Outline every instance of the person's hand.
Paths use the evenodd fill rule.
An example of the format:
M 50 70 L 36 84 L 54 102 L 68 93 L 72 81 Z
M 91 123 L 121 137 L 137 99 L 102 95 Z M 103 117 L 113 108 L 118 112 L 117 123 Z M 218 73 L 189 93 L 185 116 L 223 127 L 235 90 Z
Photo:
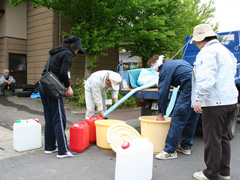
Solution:
M 100 113 L 100 117 L 103 117 L 104 119 L 104 111 L 102 110 L 98 113 Z
M 197 113 L 201 114 L 202 112 L 202 107 L 201 109 L 202 103 L 203 102 L 197 101 L 196 101 L 194 105 L 194 111 Z
M 157 121 L 165 121 L 165 120 L 162 114 L 160 112 L 157 117 Z
M 70 85 L 67 89 L 66 93 L 65 91 L 65 96 L 69 96 L 68 97 L 72 96 L 74 92 L 73 91 Z
M 12 82 L 13 81 L 8 81 L 8 84 L 11 84 Z
M 8 80 L 3 81 L 6 83 L 8 83 Z
M 115 98 L 113 99 L 115 104 L 119 101 L 117 98 Z M 122 106 L 122 104 L 119 104 L 118 107 Z

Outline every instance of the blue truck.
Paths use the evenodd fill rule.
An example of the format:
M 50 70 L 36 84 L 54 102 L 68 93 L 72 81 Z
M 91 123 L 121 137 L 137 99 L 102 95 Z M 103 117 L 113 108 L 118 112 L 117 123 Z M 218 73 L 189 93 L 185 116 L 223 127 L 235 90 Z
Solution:
M 157 101 L 159 96 L 157 87 L 153 88 L 150 88 L 142 90 L 136 92 L 133 96 L 137 98 L 137 103 L 141 108 L 141 116 L 150 115 L 157 115 L 158 110 Z M 225 46 L 234 54 L 237 59 L 237 72 L 235 76 L 235 83 L 240 93 L 240 35 L 240 31 L 232 31 L 230 32 L 226 32 L 218 33 L 220 42 Z M 118 70 L 123 79 L 120 90 L 123 94 L 127 94 L 133 89 L 132 85 L 137 79 L 140 71 L 133 70 L 123 71 L 122 64 L 119 63 Z M 182 59 L 188 62 L 193 65 L 196 59 L 196 55 L 198 54 L 199 50 L 195 44 L 190 44 L 191 37 L 186 36 L 185 40 L 185 44 L 183 50 Z M 240 107 L 238 103 L 235 113 L 235 115 L 232 120 L 229 129 L 229 136 L 232 140 L 236 133 L 238 119 Z M 169 93 L 169 100 L 171 96 L 171 92 Z M 200 116 L 199 124 L 201 124 L 201 118 Z M 239 100 L 240 103 L 240 97 Z

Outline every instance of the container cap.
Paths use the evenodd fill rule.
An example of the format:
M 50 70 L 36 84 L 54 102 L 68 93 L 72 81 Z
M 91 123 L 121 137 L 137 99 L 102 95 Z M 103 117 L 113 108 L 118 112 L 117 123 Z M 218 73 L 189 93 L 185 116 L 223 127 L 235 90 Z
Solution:
M 89 117 L 90 118 L 83 120 L 86 121 L 90 121 L 103 120 L 104 118 L 100 116 L 93 116 Z
M 79 124 L 76 123 L 72 126 L 76 127 L 79 127 Z
M 15 123 L 21 123 L 21 120 L 16 120 Z
M 122 149 L 128 149 L 130 147 L 130 143 L 127 141 L 126 141 L 121 145 Z
M 141 136 L 137 130 L 130 126 L 126 124 L 120 124 L 119 123 L 111 125 L 107 132 L 107 137 L 108 143 L 112 149 L 112 150 L 116 152 L 116 150 L 124 144 L 124 142 L 136 139 L 137 138 L 141 138 Z

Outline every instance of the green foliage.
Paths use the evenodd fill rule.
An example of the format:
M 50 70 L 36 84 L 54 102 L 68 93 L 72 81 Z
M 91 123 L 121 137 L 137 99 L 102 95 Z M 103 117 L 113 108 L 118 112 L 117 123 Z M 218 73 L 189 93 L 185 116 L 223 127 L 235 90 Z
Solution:
M 116 109 L 123 109 L 134 108 L 138 107 L 136 102 L 136 98 L 132 96 L 133 97 L 131 97 L 128 99 L 119 107 Z M 108 99 L 112 99 L 111 92 L 109 91 L 108 90 L 107 95 Z M 125 96 L 125 94 L 119 93 L 118 96 L 119 101 L 121 98 Z M 108 108 L 112 107 L 110 106 L 112 105 L 107 105 Z M 114 101 L 111 102 L 114 104 Z
M 35 7 L 41 6 L 53 9 L 53 10 L 61 12 L 63 19 L 68 25 L 72 29 L 68 34 L 73 34 L 77 36 L 81 39 L 84 50 L 87 52 L 87 56 L 93 57 L 97 55 L 107 55 L 102 52 L 105 50 L 116 46 L 123 42 L 122 36 L 119 30 L 125 28 L 119 28 L 122 26 L 119 20 L 119 16 L 124 10 L 125 5 L 128 4 L 128 0 L 122 0 L 118 1 L 112 0 L 106 0 L 102 1 L 94 0 L 34 0 L 10 0 L 10 3 L 16 7 L 19 3 L 25 1 L 33 2 Z M 90 70 L 94 66 L 97 59 L 95 58 L 89 58 L 85 60 L 88 64 L 84 67 Z
M 145 1 L 138 1 L 138 3 L 133 4 L 131 10 L 132 12 L 134 8 L 133 16 L 131 19 L 127 18 L 127 14 L 124 19 L 129 26 L 125 29 L 124 33 L 128 33 L 125 37 L 125 41 L 130 43 L 121 47 L 131 52 L 133 56 L 136 55 L 142 57 L 143 62 L 143 66 L 146 67 L 146 64 L 149 58 L 156 54 L 164 54 L 171 57 L 184 45 L 185 35 L 192 35 L 193 29 L 196 25 L 203 23 L 209 23 L 209 19 L 213 17 L 213 13 L 215 10 L 214 4 L 214 0 L 210 0 L 209 3 L 200 5 L 201 0 L 163 0 L 159 1 L 153 0 L 147 0 Z M 175 58 L 181 58 L 181 54 L 180 54 Z M 217 25 L 215 25 L 215 30 L 217 29 Z M 124 12 L 128 14 L 131 12 Z
M 96 56 L 92 56 L 88 55 L 86 58 L 88 62 L 87 67 L 87 69 L 91 70 L 92 68 L 96 67 L 96 63 L 98 59 L 98 56 L 94 55 Z
M 131 9 L 127 13 L 126 11 L 124 19 L 128 25 L 125 29 L 125 33 L 127 33 L 125 37 L 125 41 L 131 43 L 122 47 L 131 52 L 133 56 L 136 55 L 142 57 L 143 65 L 145 67 L 147 63 L 147 60 L 155 54 L 164 54 L 170 50 L 175 43 L 175 39 L 178 34 L 177 33 L 182 27 L 178 24 L 181 24 L 181 20 L 178 19 L 178 16 L 181 12 L 182 5 L 180 0 L 164 0 L 160 1 L 152 0 L 148 0 L 144 1 L 137 1 L 137 3 L 133 4 Z M 132 11 L 133 13 L 132 18 L 128 18 L 128 16 Z
M 26 1 L 33 2 L 35 6 L 43 6 L 61 12 L 65 20 L 71 28 L 71 33 L 81 38 L 83 46 L 87 53 L 87 56 L 93 57 L 97 55 L 104 55 L 103 50 L 113 47 L 123 48 L 131 52 L 133 56 L 136 55 L 142 57 L 143 66 L 146 66 L 146 63 L 149 58 L 156 54 L 164 54 L 170 57 L 176 53 L 183 45 L 184 41 L 186 35 L 192 35 L 193 27 L 202 23 L 210 23 L 210 18 L 213 18 L 213 12 L 215 11 L 214 0 L 211 0 L 207 3 L 200 5 L 201 0 L 105 0 L 103 1 L 95 0 L 15 0 L 10 0 L 10 4 L 17 6 L 19 2 Z M 94 65 L 97 59 L 93 58 L 88 58 L 86 68 L 91 69 Z M 218 24 L 214 25 L 215 30 L 217 30 Z
M 136 103 L 136 98 L 132 96 L 133 97 L 131 97 L 125 101 L 122 105 L 123 106 L 118 107 L 118 109 L 123 109 L 134 108 L 138 107 Z M 118 98 L 120 99 L 125 96 L 125 94 L 119 93 Z
M 85 101 L 85 95 L 84 80 L 77 79 L 74 86 L 72 86 L 72 88 L 74 92 L 73 96 L 69 98 L 69 99 L 73 105 L 74 105 L 78 108 L 84 108 L 86 106 Z
M 85 108 L 86 106 L 85 101 L 85 97 L 84 80 L 82 79 L 77 79 L 75 84 L 72 88 L 74 92 L 74 95 L 71 97 L 69 97 L 70 102 L 75 106 L 78 108 Z M 116 109 L 122 109 L 133 108 L 137 107 L 136 100 L 136 98 L 135 97 L 131 97 L 123 103 L 122 106 L 121 106 Z M 109 90 L 107 93 L 107 97 L 111 99 L 111 93 Z M 121 99 L 124 95 L 125 94 L 119 93 L 118 98 Z M 110 107 L 109 105 L 108 108 Z
M 175 40 L 176 45 L 172 46 L 175 48 L 169 52 L 173 52 L 172 56 L 174 54 L 184 45 L 184 41 L 186 36 L 192 36 L 193 32 L 193 28 L 198 25 L 206 23 L 211 24 L 211 18 L 215 18 L 214 17 L 213 13 L 217 10 L 214 6 L 215 1 L 211 0 L 207 3 L 201 4 L 201 0 L 182 0 L 183 6 L 183 8 L 181 14 L 179 14 L 179 18 L 181 21 L 180 27 L 181 25 L 182 29 L 183 30 L 179 29 Z M 216 32 L 218 28 L 218 23 L 212 25 L 213 28 Z M 181 53 L 175 58 L 181 58 L 182 54 Z

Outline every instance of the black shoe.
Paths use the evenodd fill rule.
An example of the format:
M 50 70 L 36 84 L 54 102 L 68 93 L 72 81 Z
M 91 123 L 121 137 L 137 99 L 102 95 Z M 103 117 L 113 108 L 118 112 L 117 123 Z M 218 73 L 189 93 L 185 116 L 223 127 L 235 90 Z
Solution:
M 1 96 L 4 96 L 4 92 L 1 92 Z

